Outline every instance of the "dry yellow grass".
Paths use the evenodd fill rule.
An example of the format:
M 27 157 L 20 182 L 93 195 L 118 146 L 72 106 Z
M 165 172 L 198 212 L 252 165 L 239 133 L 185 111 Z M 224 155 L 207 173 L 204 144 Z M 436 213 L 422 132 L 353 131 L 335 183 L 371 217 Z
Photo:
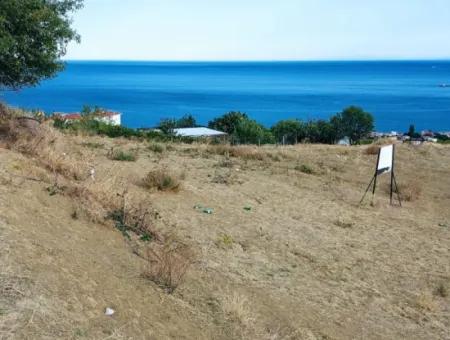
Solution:
M 449 278 L 450 206 L 450 147 L 441 145 L 397 146 L 396 169 L 398 182 L 411 187 L 415 183 L 422 189 L 416 199 L 405 200 L 403 208 L 389 206 L 389 176 L 380 176 L 374 205 L 357 206 L 373 172 L 375 159 L 364 154 L 365 147 L 306 145 L 279 147 L 241 147 L 174 144 L 162 153 L 151 151 L 138 142 L 95 137 L 64 136 L 44 125 L 45 137 L 35 150 L 26 147 L 37 143 L 33 136 L 24 136 L 0 150 L 0 283 L 4 298 L 0 298 L 0 337 L 19 339 L 83 338 L 188 339 L 411 339 L 446 339 L 450 328 L 448 295 L 436 293 L 438 285 Z M 162 240 L 141 240 L 139 229 L 126 238 L 106 216 L 123 205 L 123 192 L 130 211 L 152 209 L 160 216 L 151 220 L 151 228 Z M 171 169 L 184 172 L 183 190 L 170 194 L 144 188 L 141 181 L 151 169 Z M 196 249 L 195 260 L 185 267 L 183 252 L 164 252 L 167 235 L 172 235 L 190 251 Z M 136 162 L 112 162 L 106 155 L 110 148 L 138 151 Z M 235 180 L 222 183 L 216 180 L 219 171 L 227 172 Z M 303 163 L 315 170 L 313 176 L 295 169 Z M 55 184 L 55 172 L 60 190 L 51 195 L 47 188 Z M 106 306 L 117 310 L 113 317 L 104 316 Z M 213 209 L 210 215 L 193 207 L 199 205 Z M 169 296 L 161 287 L 176 287 Z M 132 219 L 124 224 L 133 225 L 141 219 Z M 84 142 L 105 147 L 86 147 Z M 147 256 L 147 246 L 155 253 Z
M 161 191 L 178 191 L 181 184 L 179 178 L 168 170 L 166 169 L 158 169 L 149 171 L 143 179 L 142 183 L 144 187 L 151 190 L 155 189 Z
M 158 245 L 148 246 L 146 249 L 146 257 L 147 265 L 143 275 L 146 278 L 156 283 L 169 293 L 173 293 L 178 286 L 182 283 L 189 268 L 192 264 L 194 260 L 194 255 L 191 249 L 185 244 L 176 241 L 169 237 L 162 245 Z
M 250 308 L 249 302 L 247 297 L 240 294 L 236 292 L 229 294 L 223 292 L 221 298 L 222 296 L 222 305 L 223 311 L 228 319 L 229 318 L 232 322 L 237 322 L 245 326 L 249 326 L 254 320 Z
M 380 146 L 376 145 L 369 145 L 364 151 L 365 154 L 370 155 L 378 155 L 380 148 Z
M 422 192 L 422 190 L 421 185 L 419 181 L 410 181 L 406 183 L 400 183 L 398 186 L 398 190 L 402 199 L 409 202 L 414 201 L 419 199 Z

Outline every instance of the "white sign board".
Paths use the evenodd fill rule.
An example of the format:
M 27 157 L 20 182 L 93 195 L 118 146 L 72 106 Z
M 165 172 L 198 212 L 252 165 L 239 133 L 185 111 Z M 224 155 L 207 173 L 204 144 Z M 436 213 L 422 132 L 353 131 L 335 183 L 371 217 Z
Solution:
M 394 146 L 392 145 L 387 145 L 389 146 L 384 146 L 380 148 L 378 161 L 377 168 L 377 173 L 379 174 L 388 173 L 392 171 L 393 161 L 393 156 Z

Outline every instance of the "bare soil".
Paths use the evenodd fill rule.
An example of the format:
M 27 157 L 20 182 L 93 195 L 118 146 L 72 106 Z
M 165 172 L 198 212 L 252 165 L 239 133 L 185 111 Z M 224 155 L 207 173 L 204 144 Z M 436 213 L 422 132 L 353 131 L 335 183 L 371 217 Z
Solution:
M 232 151 L 200 144 L 161 144 L 162 148 L 149 147 L 147 142 L 84 136 L 66 136 L 54 131 L 44 148 L 28 153 L 23 145 L 0 148 L 0 339 L 450 339 L 450 279 L 450 146 L 428 144 L 417 147 L 397 145 L 396 171 L 401 190 L 409 193 L 402 207 L 389 205 L 389 174 L 380 178 L 375 198 L 368 196 L 363 205 L 357 205 L 374 171 L 376 155 L 367 154 L 364 147 L 301 145 L 286 147 L 242 147 Z M 161 216 L 153 221 L 155 231 L 165 237 L 173 237 L 189 246 L 194 254 L 194 260 L 182 282 L 171 294 L 143 275 L 149 265 L 139 250 L 148 246 L 134 236 L 128 239 L 105 218 L 109 208 L 125 190 L 129 204 L 150 207 Z M 181 184 L 176 191 L 151 190 L 142 183 L 149 171 L 162 169 L 170 173 Z M 115 161 L 107 158 L 111 147 L 131 151 L 138 157 L 136 161 Z M 115 309 L 113 317 L 104 315 L 106 306 Z

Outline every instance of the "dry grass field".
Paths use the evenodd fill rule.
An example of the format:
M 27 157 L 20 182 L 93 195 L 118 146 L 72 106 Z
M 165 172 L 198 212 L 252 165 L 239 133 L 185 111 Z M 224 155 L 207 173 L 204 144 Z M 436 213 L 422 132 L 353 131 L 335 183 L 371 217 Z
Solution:
M 362 206 L 357 205 L 374 171 L 376 156 L 367 146 L 355 147 L 304 145 L 281 147 L 237 147 L 197 144 L 163 144 L 97 137 L 64 135 L 47 126 L 41 126 L 35 131 L 21 131 L 0 141 L 0 339 L 395 339 L 450 339 L 450 147 L 441 145 L 397 146 L 397 175 L 404 201 L 402 208 L 389 205 L 388 175 L 381 177 L 375 199 L 369 195 Z M 115 310 L 112 316 L 105 316 L 107 306 Z

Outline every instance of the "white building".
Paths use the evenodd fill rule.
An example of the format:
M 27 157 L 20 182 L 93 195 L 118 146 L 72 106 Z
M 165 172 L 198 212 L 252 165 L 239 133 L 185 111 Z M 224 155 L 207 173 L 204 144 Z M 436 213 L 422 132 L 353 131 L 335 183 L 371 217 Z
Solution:
M 121 113 L 117 112 L 107 111 L 98 115 L 98 120 L 112 125 L 121 125 Z

